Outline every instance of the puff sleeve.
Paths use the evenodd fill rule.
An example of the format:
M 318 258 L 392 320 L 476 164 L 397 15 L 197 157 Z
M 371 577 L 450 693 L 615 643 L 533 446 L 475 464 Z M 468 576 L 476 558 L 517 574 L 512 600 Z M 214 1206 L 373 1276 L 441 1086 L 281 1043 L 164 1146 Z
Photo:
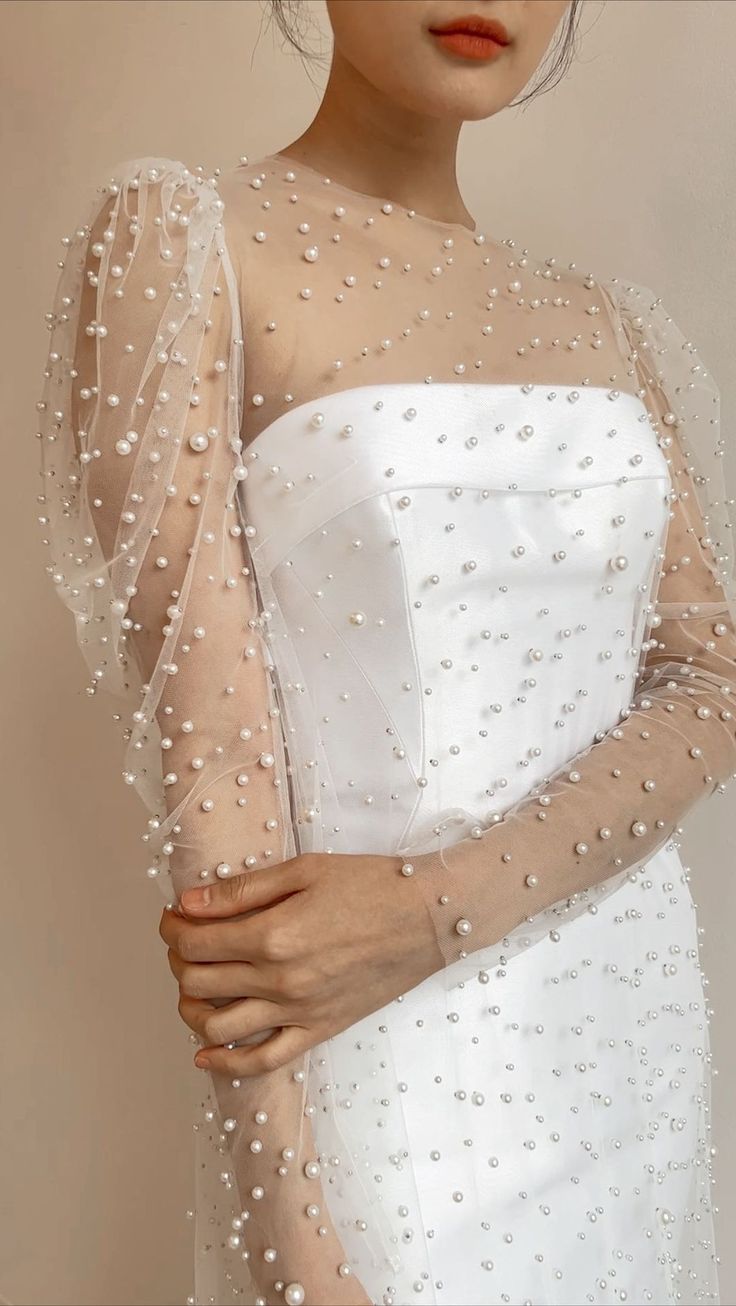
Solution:
M 243 345 L 238 289 L 224 233 L 223 208 L 215 182 L 169 159 L 146 158 L 123 163 L 96 191 L 78 228 L 66 241 L 53 311 L 49 316 L 50 344 L 39 411 L 43 533 L 50 550 L 48 570 L 60 600 L 73 612 L 77 642 L 89 672 L 88 693 L 107 697 L 124 731 L 124 778 L 145 803 L 148 872 L 172 903 L 192 884 L 284 861 L 296 853 L 290 810 L 289 772 L 259 596 L 249 554 L 249 529 L 237 490 L 247 473 L 242 456 Z M 366 1301 L 357 1281 L 341 1277 L 342 1249 L 325 1211 L 318 1222 L 306 1212 L 321 1209 L 319 1175 L 305 1103 L 307 1058 L 240 1083 L 214 1073 L 199 1112 L 197 1188 L 202 1214 L 196 1234 L 197 1301 L 228 1300 L 235 1282 L 243 1300 L 264 1300 L 274 1287 L 267 1250 L 275 1250 L 286 1300 Z
M 600 286 L 617 350 L 616 366 L 621 389 L 633 389 L 642 401 L 642 441 L 656 441 L 666 465 L 669 485 L 664 502 L 653 489 L 648 532 L 658 539 L 655 572 L 640 599 L 632 699 L 628 707 L 582 751 L 507 810 L 500 810 L 453 842 L 450 824 L 438 831 L 439 847 L 406 857 L 421 883 L 442 952 L 454 980 L 510 958 L 543 938 L 559 939 L 561 923 L 591 909 L 627 878 L 645 872 L 647 859 L 672 838 L 689 809 L 703 797 L 723 789 L 736 770 L 736 635 L 732 532 L 724 486 L 719 390 L 697 351 L 650 289 L 613 280 Z M 626 569 L 627 558 L 613 558 L 612 563 Z

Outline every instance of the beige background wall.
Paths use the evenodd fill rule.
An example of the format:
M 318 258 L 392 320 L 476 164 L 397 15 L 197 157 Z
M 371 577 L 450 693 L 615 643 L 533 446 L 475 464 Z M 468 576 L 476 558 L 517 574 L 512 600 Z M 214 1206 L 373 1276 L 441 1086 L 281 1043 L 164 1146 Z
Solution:
M 2 1074 L 0 1078 L 0 1293 L 19 1305 L 173 1306 L 190 1291 L 188 1206 L 191 1196 L 190 1052 L 157 927 L 162 897 L 144 878 L 145 856 L 137 838 L 142 809 L 121 781 L 118 741 L 105 709 L 84 696 L 85 677 L 68 616 L 50 589 L 35 521 L 37 480 L 34 415 L 46 345 L 43 315 L 50 307 L 61 238 L 80 217 L 80 200 L 119 160 L 161 153 L 211 168 L 284 147 L 306 125 L 316 107 L 323 74 L 315 68 L 313 87 L 298 60 L 280 50 L 256 0 L 11 0 L 0 7 L 2 207 L 3 457 L 3 726 Z M 727 0 L 587 0 L 581 56 L 562 85 L 530 106 L 464 129 L 459 174 L 468 206 L 488 230 L 603 276 L 622 274 L 657 289 L 721 381 L 727 422 L 735 424 L 736 129 L 731 78 L 736 36 L 736 6 Z M 718 1189 L 724 1303 L 736 1301 L 736 1191 L 734 955 L 736 880 L 727 819 L 736 791 L 699 809 L 688 836 L 713 1006 Z

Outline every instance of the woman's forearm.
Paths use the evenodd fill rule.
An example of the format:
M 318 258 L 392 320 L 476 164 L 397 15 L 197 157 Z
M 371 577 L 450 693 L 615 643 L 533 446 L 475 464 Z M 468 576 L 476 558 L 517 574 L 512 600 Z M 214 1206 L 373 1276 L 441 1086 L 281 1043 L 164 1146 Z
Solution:
M 668 660 L 652 671 L 629 716 L 492 824 L 452 844 L 450 827 L 439 850 L 410 858 L 433 920 L 446 963 L 498 942 L 530 918 L 558 905 L 561 918 L 595 903 L 596 894 L 586 892 L 604 883 L 613 888 L 631 868 L 637 868 L 669 839 L 686 813 L 702 796 L 722 787 L 736 770 L 736 634 L 728 612 L 691 620 L 701 643 L 715 646 L 697 666 L 688 654 L 677 664 Z M 550 931 L 559 923 L 554 914 L 539 917 Z M 516 945 L 523 946 L 523 930 Z M 581 896 L 568 905 L 571 895 Z

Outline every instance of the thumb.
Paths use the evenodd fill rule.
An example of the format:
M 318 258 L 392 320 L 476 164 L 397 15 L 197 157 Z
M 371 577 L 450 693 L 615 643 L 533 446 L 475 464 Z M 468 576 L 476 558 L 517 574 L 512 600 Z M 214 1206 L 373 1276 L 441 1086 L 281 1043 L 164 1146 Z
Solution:
M 267 907 L 305 886 L 304 877 L 299 865 L 300 857 L 294 857 L 273 867 L 220 878 L 215 883 L 187 890 L 181 895 L 180 907 L 187 914 L 210 918 L 226 918 Z

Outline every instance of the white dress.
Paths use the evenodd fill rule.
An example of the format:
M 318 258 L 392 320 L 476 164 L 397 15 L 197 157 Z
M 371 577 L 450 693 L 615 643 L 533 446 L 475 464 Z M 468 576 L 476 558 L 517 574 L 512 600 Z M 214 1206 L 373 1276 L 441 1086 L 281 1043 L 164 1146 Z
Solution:
M 258 1078 L 211 1076 L 198 1108 L 194 1303 L 468 1306 L 719 1302 L 710 1190 L 709 1033 L 693 899 L 675 839 L 682 816 L 703 793 L 721 792 L 736 763 L 731 541 L 722 484 L 717 389 L 693 347 L 647 288 L 586 275 L 497 239 L 352 190 L 281 154 L 205 177 L 167 158 L 126 161 L 98 192 L 70 242 L 57 293 L 40 423 L 49 572 L 74 617 L 93 692 L 107 691 L 124 725 L 125 777 L 147 804 L 148 872 L 172 902 L 185 886 L 312 851 L 392 855 L 432 916 L 445 967 L 292 1064 Z

